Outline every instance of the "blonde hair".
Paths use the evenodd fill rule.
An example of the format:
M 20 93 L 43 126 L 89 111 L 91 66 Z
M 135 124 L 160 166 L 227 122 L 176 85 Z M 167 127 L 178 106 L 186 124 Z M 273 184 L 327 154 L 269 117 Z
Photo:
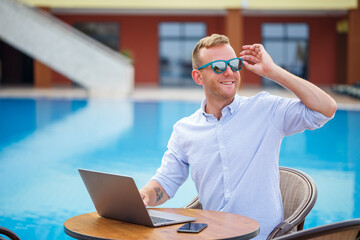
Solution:
M 224 35 L 214 34 L 210 35 L 212 36 L 208 36 L 203 38 L 198 42 L 193 51 L 192 56 L 192 65 L 193 69 L 197 69 L 198 68 L 202 65 L 200 60 L 199 55 L 200 49 L 205 48 L 210 48 L 216 46 L 224 45 L 226 44 L 230 44 L 229 38 Z

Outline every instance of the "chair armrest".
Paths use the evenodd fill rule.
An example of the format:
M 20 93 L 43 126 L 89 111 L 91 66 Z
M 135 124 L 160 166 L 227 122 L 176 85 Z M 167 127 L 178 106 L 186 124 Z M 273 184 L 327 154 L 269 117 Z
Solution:
M 8 229 L 3 227 L 0 227 L 0 235 L 5 235 L 6 236 L 10 238 L 12 240 L 20 240 L 20 239 L 15 233 Z M 0 239 L 4 239 L 1 236 L 0 237 Z
M 272 239 L 276 237 L 282 236 L 286 234 L 291 231 L 294 227 L 293 225 L 287 222 L 282 222 L 278 224 L 269 235 L 267 238 L 267 240 Z
M 295 224 L 294 223 L 290 223 L 285 220 L 277 225 L 269 235 L 267 238 L 267 240 L 273 239 L 287 234 L 291 232 L 295 227 L 296 229 L 296 231 L 304 229 L 303 228 L 304 224 L 304 220 L 299 223 Z
M 202 209 L 202 205 L 198 198 L 198 196 L 196 196 L 191 202 L 187 204 L 184 208 L 195 209 Z

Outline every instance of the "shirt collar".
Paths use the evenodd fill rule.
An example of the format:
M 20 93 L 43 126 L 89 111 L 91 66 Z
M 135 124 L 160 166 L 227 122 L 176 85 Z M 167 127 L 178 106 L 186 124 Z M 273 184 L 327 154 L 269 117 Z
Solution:
M 208 99 L 204 98 L 201 104 L 201 111 L 204 116 L 205 116 L 209 115 L 205 112 L 205 108 L 207 101 L 207 100 Z
M 235 94 L 234 99 L 230 104 L 224 107 L 222 111 L 225 109 L 229 109 L 231 115 L 232 114 L 233 114 L 236 109 L 240 103 L 240 96 L 237 94 Z M 208 116 L 213 114 L 207 114 L 205 111 L 205 107 L 208 99 L 204 98 L 201 104 L 201 106 L 202 114 L 207 117 Z
M 231 114 L 233 114 L 239 105 L 240 103 L 240 96 L 237 94 L 236 93 L 233 101 L 233 102 L 227 106 L 225 107 L 228 107 L 230 111 Z

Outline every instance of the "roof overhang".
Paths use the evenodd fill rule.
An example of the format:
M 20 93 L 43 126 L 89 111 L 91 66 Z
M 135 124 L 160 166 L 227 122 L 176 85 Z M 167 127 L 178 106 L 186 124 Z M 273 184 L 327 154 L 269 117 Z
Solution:
M 295 0 L 219 0 L 183 0 L 179 1 L 157 0 L 131 0 L 133 1 L 125 0 L 43 0 L 19 0 L 31 6 L 41 7 L 67 9 L 118 9 L 137 10 L 141 9 L 176 10 L 203 10 L 207 11 L 212 10 L 240 9 L 257 10 L 337 10 L 343 10 L 356 9 L 358 4 L 358 0 L 301 0 L 303 1 Z

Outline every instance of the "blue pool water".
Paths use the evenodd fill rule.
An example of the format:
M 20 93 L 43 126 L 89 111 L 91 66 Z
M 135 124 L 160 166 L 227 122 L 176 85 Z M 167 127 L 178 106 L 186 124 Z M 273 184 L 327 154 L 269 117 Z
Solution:
M 38 99 L 0 99 L 0 225 L 12 229 L 23 239 L 72 239 L 63 232 L 63 222 L 73 216 L 95 210 L 77 171 L 78 167 L 133 176 L 138 187 L 142 187 L 154 173 L 159 165 L 174 123 L 179 119 L 192 113 L 199 107 L 200 103 L 164 101 L 160 102 L 135 102 L 122 100 L 60 100 Z M 319 187 L 318 201 L 306 220 L 306 228 L 347 219 L 360 218 L 360 112 L 339 110 L 334 119 L 318 130 L 308 131 L 285 138 L 283 142 L 280 157 L 280 165 L 297 168 L 311 175 Z M 189 179 L 178 192 L 175 198 L 166 203 L 164 207 L 182 207 L 196 195 L 193 183 Z

